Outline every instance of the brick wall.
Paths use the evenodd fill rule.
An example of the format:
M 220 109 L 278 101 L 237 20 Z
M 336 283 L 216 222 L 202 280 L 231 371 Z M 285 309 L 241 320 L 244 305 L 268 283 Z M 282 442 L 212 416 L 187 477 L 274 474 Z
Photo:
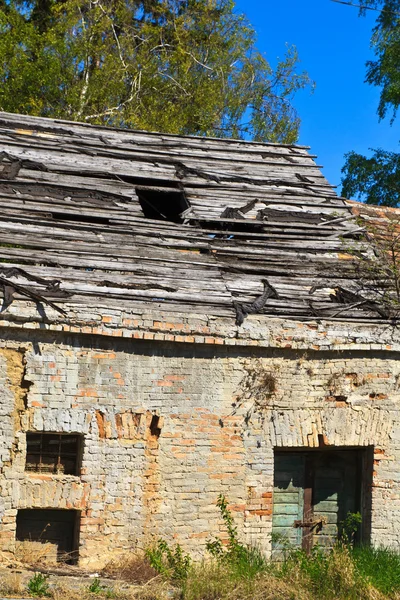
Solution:
M 273 447 L 315 447 L 322 442 L 330 446 L 375 446 L 372 504 L 372 541 L 392 545 L 400 539 L 400 489 L 397 465 L 400 458 L 400 439 L 398 405 L 400 390 L 400 366 L 397 353 L 368 347 L 352 351 L 278 349 L 129 339 L 28 330 L 4 332 L 0 350 L 0 429 L 0 519 L 0 541 L 3 551 L 14 550 L 16 513 L 19 508 L 73 508 L 81 511 L 80 554 L 82 564 L 98 565 L 110 555 L 123 549 L 145 546 L 154 535 L 177 541 L 196 554 L 201 553 L 207 538 L 223 530 L 215 503 L 220 492 L 228 498 L 242 537 L 269 551 L 272 517 Z M 81 476 L 25 474 L 26 431 L 77 432 L 85 436 Z

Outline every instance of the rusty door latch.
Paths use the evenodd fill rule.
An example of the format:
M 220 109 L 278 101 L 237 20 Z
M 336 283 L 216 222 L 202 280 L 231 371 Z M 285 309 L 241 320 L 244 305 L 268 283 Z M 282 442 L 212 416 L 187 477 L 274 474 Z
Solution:
M 316 518 L 304 521 L 300 520 L 295 520 L 293 526 L 296 528 L 305 528 L 316 529 L 319 531 L 321 530 L 324 524 L 326 524 L 326 518 L 324 517 L 316 517 Z

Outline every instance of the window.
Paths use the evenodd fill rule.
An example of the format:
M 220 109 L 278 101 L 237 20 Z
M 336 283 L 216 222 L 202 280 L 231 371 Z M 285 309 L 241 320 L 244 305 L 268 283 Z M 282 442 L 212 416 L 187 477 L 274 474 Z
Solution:
M 29 472 L 72 475 L 78 475 L 80 470 L 81 456 L 82 436 L 78 434 L 36 433 L 27 433 L 27 447 L 26 466 L 25 470 Z
M 71 564 L 77 563 L 78 557 L 79 535 L 80 517 L 80 511 L 72 510 L 50 509 L 19 509 L 17 515 L 16 538 L 18 542 L 33 543 L 49 544 L 49 558 L 55 558 L 59 562 L 65 562 Z M 32 552 L 35 549 L 33 545 Z

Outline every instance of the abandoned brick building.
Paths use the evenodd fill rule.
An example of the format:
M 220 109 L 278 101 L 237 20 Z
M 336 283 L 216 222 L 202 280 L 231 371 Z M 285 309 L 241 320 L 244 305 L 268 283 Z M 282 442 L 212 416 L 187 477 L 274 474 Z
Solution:
M 80 565 L 97 566 L 114 553 L 146 545 L 153 536 L 178 542 L 193 553 L 201 553 L 208 538 L 223 531 L 216 502 L 220 492 L 228 499 L 242 539 L 270 553 L 274 542 L 285 536 L 294 544 L 308 548 L 317 543 L 331 543 L 348 512 L 362 512 L 361 540 L 394 546 L 400 542 L 399 332 L 376 303 L 360 296 L 347 244 L 358 244 L 363 228 L 353 214 L 356 209 L 335 194 L 305 147 L 123 131 L 67 122 L 0 113 L 0 287 L 2 294 L 0 357 L 0 551 L 12 553 L 23 540 L 52 542 L 62 556 L 79 557 Z

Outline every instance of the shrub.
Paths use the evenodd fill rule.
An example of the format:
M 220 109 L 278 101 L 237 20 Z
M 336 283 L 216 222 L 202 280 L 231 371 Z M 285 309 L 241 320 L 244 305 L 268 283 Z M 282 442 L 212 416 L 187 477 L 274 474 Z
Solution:
M 191 562 L 191 557 L 183 551 L 182 547 L 177 543 L 174 548 L 170 548 L 167 542 L 163 539 L 159 539 L 155 546 L 151 547 L 146 550 L 146 555 L 149 560 L 150 564 L 157 572 L 173 581 L 182 582 L 187 578 Z
M 101 584 L 101 582 L 99 578 L 95 578 L 88 587 L 88 591 L 93 594 L 99 594 L 103 593 L 106 588 L 105 586 Z
M 29 581 L 27 585 L 28 590 L 32 596 L 39 597 L 50 597 L 49 589 L 49 585 L 47 582 L 49 575 L 45 575 L 41 573 L 35 573 Z
M 228 504 L 224 495 L 220 494 L 217 501 L 217 505 L 219 509 L 228 534 L 228 542 L 225 548 L 220 538 L 216 538 L 207 541 L 206 546 L 208 551 L 216 560 L 229 567 L 233 574 L 240 578 L 246 577 L 251 578 L 266 569 L 267 565 L 265 558 L 258 548 L 245 545 L 239 541 L 236 527 L 231 513 L 228 508 Z
M 359 512 L 353 513 L 348 511 L 346 518 L 340 522 L 340 539 L 344 542 L 342 543 L 353 545 L 355 540 L 355 536 L 362 522 L 362 517 Z

